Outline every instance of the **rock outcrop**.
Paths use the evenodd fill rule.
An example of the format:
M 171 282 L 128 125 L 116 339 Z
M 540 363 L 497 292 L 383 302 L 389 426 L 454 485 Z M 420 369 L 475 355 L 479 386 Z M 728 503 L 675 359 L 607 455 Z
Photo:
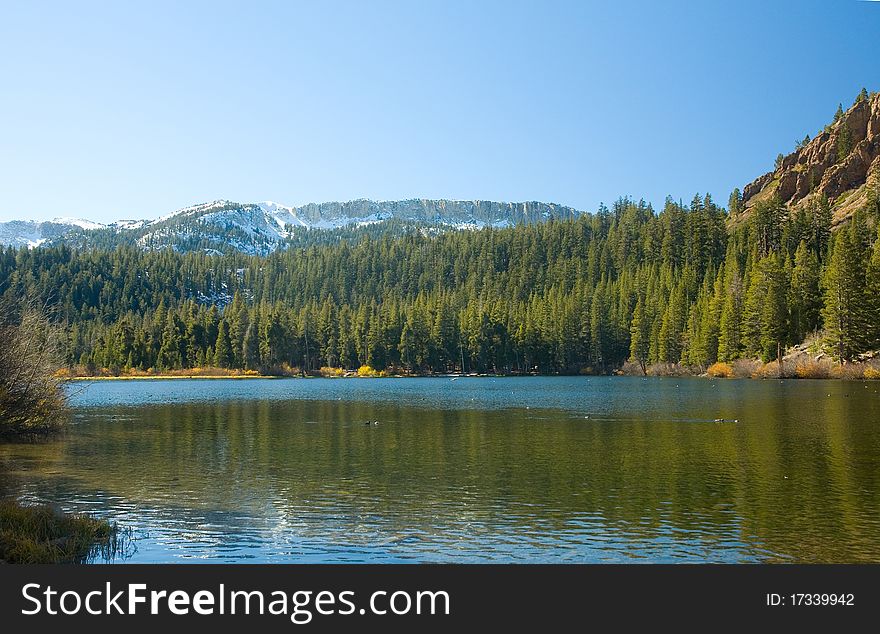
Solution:
M 744 187 L 742 194 L 746 212 L 759 202 L 775 195 L 791 209 L 822 195 L 826 196 L 832 205 L 835 224 L 842 222 L 856 210 L 866 204 L 869 189 L 880 187 L 880 92 L 856 101 L 840 118 L 794 152 L 784 157 L 776 170 L 763 175 Z

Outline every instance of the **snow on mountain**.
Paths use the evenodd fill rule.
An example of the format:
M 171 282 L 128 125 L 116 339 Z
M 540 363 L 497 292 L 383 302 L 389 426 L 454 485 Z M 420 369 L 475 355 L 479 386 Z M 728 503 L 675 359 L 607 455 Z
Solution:
M 106 225 L 88 220 L 73 218 L 60 217 L 52 219 L 50 222 L 55 224 L 79 227 L 86 230 L 91 230 L 105 228 Z
M 502 202 L 413 199 L 398 201 L 376 201 L 360 199 L 346 202 L 314 203 L 296 207 L 268 201 L 252 204 L 220 200 L 189 206 L 152 220 L 122 220 L 107 224 L 72 218 L 58 218 L 49 222 L 20 221 L 0 222 L 0 245 L 33 247 L 57 240 L 73 241 L 75 245 L 88 246 L 90 231 L 104 230 L 102 239 L 138 245 L 145 249 L 173 249 L 179 251 L 223 252 L 233 249 L 250 254 L 265 255 L 277 249 L 297 231 L 350 229 L 382 223 L 392 219 L 408 224 L 431 227 L 437 230 L 473 230 L 486 227 L 505 228 L 513 225 L 576 217 L 580 212 L 572 208 L 549 203 L 533 202 L 507 203 Z
M 28 247 L 33 248 L 44 244 L 53 239 L 57 238 L 74 229 L 81 229 L 80 225 L 64 219 L 56 219 L 51 221 L 40 222 L 36 221 L 24 221 L 16 220 L 4 222 L 0 222 L 0 246 Z M 86 224 L 98 224 L 85 221 L 77 221 Z
M 119 220 L 110 224 L 109 226 L 117 229 L 130 230 L 139 229 L 143 227 L 151 221 L 145 220 Z

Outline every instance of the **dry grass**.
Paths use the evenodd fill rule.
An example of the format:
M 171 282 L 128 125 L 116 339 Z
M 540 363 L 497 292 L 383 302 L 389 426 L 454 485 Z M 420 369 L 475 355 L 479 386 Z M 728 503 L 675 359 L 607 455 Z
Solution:
M 627 376 L 645 376 L 646 372 L 644 372 L 640 364 L 632 361 L 626 361 L 616 374 Z M 582 368 L 578 374 L 585 375 L 593 374 L 592 368 Z
M 810 379 L 826 379 L 834 377 L 835 364 L 826 358 L 821 360 L 811 360 L 798 362 L 795 368 L 795 375 L 797 378 Z
M 777 361 L 772 361 L 767 363 L 758 363 L 758 365 L 753 372 L 752 378 L 759 379 L 776 379 L 785 377 L 785 365 L 781 366 Z
M 200 367 L 184 369 L 166 370 L 156 370 L 152 368 L 147 370 L 133 369 L 113 371 L 107 368 L 103 368 L 91 373 L 85 366 L 76 366 L 72 368 L 62 368 L 55 373 L 55 377 L 65 380 L 78 379 L 153 379 L 176 378 L 253 378 L 287 376 L 297 376 L 301 374 L 300 369 L 284 364 L 278 367 L 267 369 L 262 372 L 255 370 L 243 370 L 213 367 Z
M 99 556 L 107 560 L 123 553 L 127 538 L 112 523 L 87 516 L 61 513 L 47 506 L 23 506 L 12 500 L 2 500 L 0 504 L 0 562 L 24 564 L 69 563 L 83 563 Z
M 699 374 L 699 372 L 694 372 L 694 369 L 680 364 L 672 363 L 657 363 L 648 366 L 647 373 L 649 376 L 670 377 L 674 377 L 691 376 L 695 374 Z
M 763 364 L 760 361 L 752 359 L 737 359 L 732 365 L 735 378 L 754 378 Z
M 860 380 L 864 378 L 864 373 L 867 365 L 862 363 L 846 363 L 846 364 L 835 366 L 834 371 L 833 378 L 848 380 Z

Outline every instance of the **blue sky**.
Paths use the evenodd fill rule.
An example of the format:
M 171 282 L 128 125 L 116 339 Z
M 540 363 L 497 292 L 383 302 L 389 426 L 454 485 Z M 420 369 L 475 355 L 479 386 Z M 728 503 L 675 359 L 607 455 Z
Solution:
M 78 216 L 102 221 L 157 216 L 193 203 L 221 198 L 243 201 L 274 200 L 289 204 L 358 198 L 399 199 L 408 197 L 553 201 L 589 210 L 627 194 L 660 205 L 667 194 L 687 200 L 706 190 L 725 203 L 729 192 L 771 168 L 775 155 L 829 122 L 839 101 L 849 106 L 862 86 L 880 91 L 880 3 L 853 0 L 756 2 L 452 2 L 276 2 L 4 3 L 0 28 L 0 219 Z

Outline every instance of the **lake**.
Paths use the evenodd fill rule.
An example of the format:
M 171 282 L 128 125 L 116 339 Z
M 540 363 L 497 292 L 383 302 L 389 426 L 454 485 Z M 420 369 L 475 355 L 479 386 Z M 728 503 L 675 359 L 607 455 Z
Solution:
M 108 381 L 70 384 L 73 423 L 63 435 L 43 444 L 0 444 L 0 493 L 106 517 L 132 532 L 129 562 L 880 562 L 880 382 L 776 381 L 609 377 L 447 378 L 404 379 L 304 379 Z

